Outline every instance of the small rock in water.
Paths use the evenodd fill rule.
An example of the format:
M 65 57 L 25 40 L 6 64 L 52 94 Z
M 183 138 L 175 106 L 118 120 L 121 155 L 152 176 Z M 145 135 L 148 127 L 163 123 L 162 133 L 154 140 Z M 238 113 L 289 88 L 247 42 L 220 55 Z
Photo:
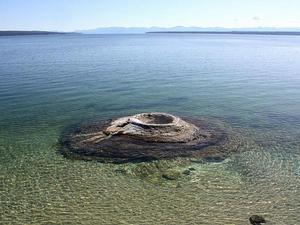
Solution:
M 262 216 L 256 215 L 252 215 L 249 219 L 250 223 L 253 225 L 260 225 L 262 223 L 266 223 L 266 221 Z
M 185 175 L 190 175 L 191 173 L 191 171 L 189 170 L 185 170 L 181 173 Z
M 208 157 L 204 157 L 204 159 L 206 162 L 210 162 L 219 163 L 223 161 L 224 159 L 224 158 L 217 156 L 206 156 Z
M 188 168 L 190 171 L 195 171 L 196 169 L 192 167 Z
M 175 180 L 179 178 L 180 174 L 179 172 L 170 170 L 171 171 L 167 171 L 164 173 L 162 175 L 163 178 L 169 180 Z
M 115 169 L 116 174 L 117 173 L 126 174 L 126 170 L 124 169 Z

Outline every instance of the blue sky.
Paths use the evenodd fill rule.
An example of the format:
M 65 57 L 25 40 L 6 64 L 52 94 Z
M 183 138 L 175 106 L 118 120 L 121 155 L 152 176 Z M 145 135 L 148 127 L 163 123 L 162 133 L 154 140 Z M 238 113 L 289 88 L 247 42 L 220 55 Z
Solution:
M 232 28 L 265 26 L 270 27 L 300 27 L 300 0 L 146 0 L 38 0 L 0 0 L 0 30 L 48 30 L 69 31 L 102 27 L 116 26 L 135 27 L 139 26 L 148 27 L 153 26 L 168 27 L 177 26 L 224 27 Z

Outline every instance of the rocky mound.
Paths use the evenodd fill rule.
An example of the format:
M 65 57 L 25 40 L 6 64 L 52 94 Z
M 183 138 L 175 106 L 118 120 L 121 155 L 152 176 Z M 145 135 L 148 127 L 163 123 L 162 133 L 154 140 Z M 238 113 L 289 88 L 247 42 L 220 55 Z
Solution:
M 82 124 L 66 133 L 62 137 L 60 141 L 62 147 L 61 152 L 65 155 L 72 158 L 91 159 L 95 159 L 106 162 L 116 162 L 114 163 L 141 161 L 148 161 L 165 158 L 186 157 L 208 157 L 218 155 L 223 155 L 226 153 L 220 148 L 206 148 L 204 147 L 212 146 L 221 141 L 226 137 L 225 131 L 214 128 L 213 130 L 208 122 L 201 120 L 184 120 L 176 116 L 164 113 L 144 113 L 120 118 L 112 121 L 89 123 L 91 124 Z

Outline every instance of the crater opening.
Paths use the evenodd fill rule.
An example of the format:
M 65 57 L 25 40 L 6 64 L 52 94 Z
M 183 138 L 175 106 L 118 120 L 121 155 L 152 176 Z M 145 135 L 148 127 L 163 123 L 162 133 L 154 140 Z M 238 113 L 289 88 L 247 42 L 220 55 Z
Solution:
M 173 122 L 174 120 L 175 119 L 171 116 L 166 114 L 162 114 L 154 113 L 156 114 L 149 113 L 147 114 L 140 114 L 137 119 L 138 119 L 144 123 L 149 124 L 169 124 Z

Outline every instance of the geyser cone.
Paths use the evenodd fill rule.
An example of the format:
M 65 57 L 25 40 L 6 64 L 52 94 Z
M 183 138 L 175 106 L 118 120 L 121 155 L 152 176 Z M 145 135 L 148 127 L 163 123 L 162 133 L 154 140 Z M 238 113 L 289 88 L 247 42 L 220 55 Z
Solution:
M 173 115 L 164 113 L 144 113 L 121 118 L 108 122 L 97 122 L 89 124 L 83 124 L 72 130 L 61 139 L 62 151 L 65 155 L 74 158 L 91 159 L 95 159 L 107 162 L 114 162 L 147 161 L 166 158 L 208 156 L 216 154 L 216 149 L 204 148 L 215 144 L 224 139 L 225 135 L 223 131 L 216 129 L 212 129 L 206 121 L 200 120 L 182 119 Z

